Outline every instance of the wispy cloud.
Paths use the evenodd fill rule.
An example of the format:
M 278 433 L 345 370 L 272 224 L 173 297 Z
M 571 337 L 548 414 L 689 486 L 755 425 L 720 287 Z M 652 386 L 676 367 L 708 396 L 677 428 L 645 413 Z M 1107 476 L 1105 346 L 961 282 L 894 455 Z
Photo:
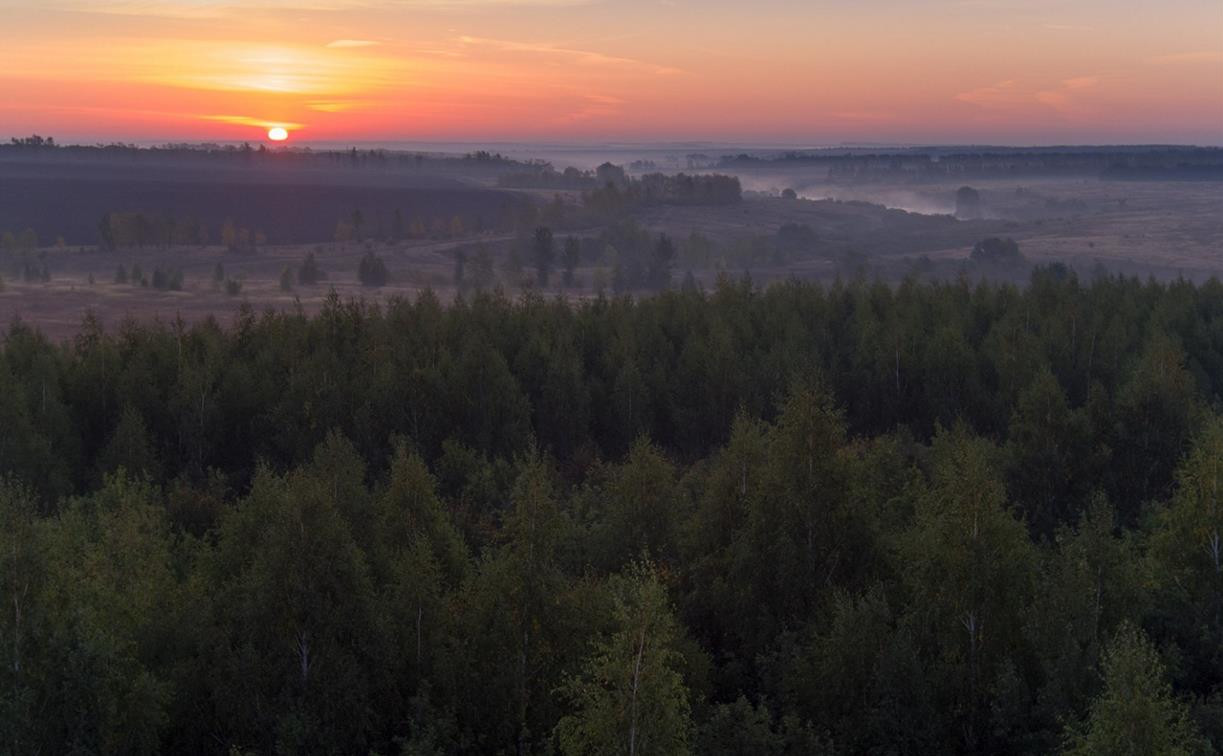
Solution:
M 1098 85 L 1100 81 L 1100 77 L 1096 76 L 1082 76 L 1066 79 L 1062 82 L 1063 88 L 1067 90 L 1078 90 L 1092 88 Z
M 1223 50 L 1204 50 L 1170 54 L 1148 58 L 1149 63 L 1157 65 L 1184 64 L 1189 63 L 1223 63 Z
M 879 123 L 893 121 L 897 119 L 897 115 L 893 112 L 881 111 L 876 111 L 855 110 L 853 111 L 842 111 L 834 112 L 830 114 L 833 118 L 840 120 L 869 123 Z
M 375 100 L 367 99 L 361 100 L 341 100 L 311 101 L 305 106 L 312 111 L 326 113 L 339 113 L 352 111 L 368 107 L 376 102 Z
M 556 122 L 560 124 L 568 124 L 601 118 L 605 119 L 620 114 L 621 110 L 620 106 L 625 104 L 625 100 L 613 96 L 597 94 L 587 94 L 582 97 L 574 109 L 558 118 Z
M 125 52 L 133 67 L 126 78 L 188 89 L 311 96 L 322 102 L 393 85 L 399 79 L 405 61 L 365 54 L 353 55 L 316 46 L 292 45 L 268 45 L 240 42 L 210 42 L 177 39 L 130 44 Z M 163 60 L 163 66 L 147 69 L 137 66 L 141 60 Z
M 1082 76 L 1063 80 L 1058 88 L 1038 91 L 1034 97 L 1037 101 L 1056 110 L 1063 112 L 1069 112 L 1079 105 L 1075 98 L 1076 93 L 1096 87 L 1099 82 L 1099 77 L 1093 76 Z
M 266 129 L 277 127 L 293 130 L 305 128 L 303 124 L 280 121 L 274 121 L 239 115 L 203 115 L 198 117 L 203 120 L 234 125 L 249 126 Z
M 972 104 L 980 107 L 992 109 L 1011 107 L 1021 104 L 1028 98 L 1016 88 L 1016 82 L 1012 80 L 1005 80 L 992 85 L 976 88 L 959 93 L 954 96 L 955 100 Z
M 382 43 L 370 40 L 346 39 L 339 39 L 331 42 L 326 45 L 327 48 L 336 49 L 345 49 L 366 48 L 376 46 Z
M 1035 104 L 1065 113 L 1077 110 L 1080 104 L 1078 98 L 1079 94 L 1099 86 L 1100 76 L 1086 75 L 1061 80 L 1056 86 L 1038 87 L 1009 80 L 959 93 L 953 98 L 988 110 L 1007 111 L 1028 108 Z
M 574 64 L 588 66 L 610 66 L 643 70 L 659 75 L 669 75 L 683 73 L 681 69 L 623 57 L 613 56 L 597 52 L 570 48 L 543 43 L 532 43 L 467 36 L 460 36 L 457 41 L 464 46 L 491 49 L 497 51 L 563 59 Z
M 248 0 L 40 0 L 39 7 L 51 9 L 66 9 L 92 13 L 190 18 L 215 18 L 261 11 L 340 11 L 370 9 L 472 9 L 506 7 L 560 7 L 593 4 L 603 0 Z M 0 8 L 17 3 L 13 0 L 0 0 Z

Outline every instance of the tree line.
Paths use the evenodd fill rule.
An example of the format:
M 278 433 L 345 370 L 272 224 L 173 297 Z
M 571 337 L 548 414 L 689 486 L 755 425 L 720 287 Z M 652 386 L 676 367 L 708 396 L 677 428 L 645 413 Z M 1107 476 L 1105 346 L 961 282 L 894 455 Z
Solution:
M 378 305 L 330 298 L 320 313 L 241 311 L 234 323 L 126 324 L 110 332 L 88 318 L 75 339 L 57 345 L 18 321 L 0 348 L 0 712 L 5 752 L 760 753 L 1204 753 L 1223 745 L 1223 555 L 1219 491 L 1223 470 L 1223 283 L 1158 282 L 1103 276 L 1086 283 L 1062 268 L 1040 268 L 1026 287 L 983 283 L 784 282 L 762 290 L 743 278 L 636 299 L 599 297 L 582 302 L 479 291 L 444 307 L 431 293 Z
M 52 137 L 33 135 L 29 137 L 13 137 L 7 142 L 0 142 L 0 158 L 68 159 L 94 161 L 121 159 L 127 162 L 191 164 L 237 163 L 252 166 L 274 166 L 280 168 L 338 168 L 348 170 L 389 171 L 495 177 L 503 173 L 519 171 L 533 165 L 482 149 L 463 155 L 395 151 L 380 149 L 319 150 L 295 147 L 269 149 L 265 144 L 175 143 L 146 147 L 122 143 L 96 144 L 92 145 L 59 143 Z

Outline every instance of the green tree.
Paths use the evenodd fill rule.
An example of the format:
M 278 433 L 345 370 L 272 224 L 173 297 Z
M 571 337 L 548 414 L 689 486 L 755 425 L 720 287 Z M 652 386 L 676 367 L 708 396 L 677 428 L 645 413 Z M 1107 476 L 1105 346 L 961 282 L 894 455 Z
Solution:
M 358 272 L 358 277 L 361 284 L 368 287 L 380 287 L 389 282 L 389 273 L 383 260 L 371 251 L 366 252 L 359 263 Z
M 113 473 L 123 469 L 137 478 L 147 477 L 155 480 L 159 472 L 159 468 L 146 424 L 139 411 L 130 404 L 124 407 L 117 424 L 106 445 L 98 455 L 97 466 L 100 473 Z
M 1050 752 L 1060 743 L 1062 727 L 1068 712 L 1084 712 L 1098 687 L 1098 666 L 1106 640 L 1125 622 L 1137 622 L 1150 611 L 1150 574 L 1139 553 L 1139 539 L 1119 528 L 1115 511 L 1102 495 L 1094 496 L 1074 527 L 1061 525 L 1053 538 L 1057 548 L 1042 550 L 1038 560 L 1040 569 L 1032 602 L 1024 611 L 1023 643 L 1040 666 L 1040 676 L 1032 679 L 1036 694 L 1030 713 L 1025 704 L 1001 734 L 1013 742 L 1026 741 L 1028 750 Z
M 560 717 L 554 692 L 567 665 L 575 664 L 589 628 L 581 625 L 559 560 L 568 525 L 556 497 L 553 475 L 542 458 L 532 452 L 522 463 L 511 496 L 512 508 L 506 518 L 502 545 L 486 553 L 474 578 L 466 584 L 461 598 L 463 634 L 467 639 L 462 678 L 462 719 L 482 730 L 481 750 L 512 750 L 522 753 L 531 752 Z
M 1116 634 L 1105 653 L 1103 663 L 1104 689 L 1091 705 L 1090 714 L 1085 722 L 1068 726 L 1065 753 L 1074 756 L 1101 756 L 1161 754 L 1180 756 L 1209 753 L 1209 747 L 1190 720 L 1187 707 L 1175 698 L 1166 680 L 1164 667 L 1154 647 L 1142 631 L 1126 624 Z
M 477 290 L 483 290 L 492 287 L 496 281 L 496 273 L 492 257 L 486 245 L 481 243 L 476 248 L 474 257 L 470 262 L 470 274 L 465 275 L 465 279 L 470 281 L 471 286 Z
M 1025 261 L 1017 243 L 1013 239 L 992 237 L 979 241 L 974 245 L 970 254 L 970 259 L 981 264 L 1003 266 L 1011 266 L 1022 265 Z
M 468 572 L 468 557 L 466 547 L 436 492 L 437 483 L 419 454 L 410 453 L 402 444 L 397 446 L 391 463 L 389 484 L 381 499 L 387 521 L 382 527 L 382 538 L 393 548 L 400 548 L 420 537 L 432 551 L 432 555 L 448 587 L 456 589 Z
M 1176 563 L 1178 567 L 1203 574 L 1221 576 L 1215 592 L 1223 591 L 1223 418 L 1211 415 L 1196 439 L 1188 455 L 1177 470 L 1177 486 L 1171 503 L 1162 517 L 1165 524 L 1156 540 L 1156 553 Z M 1215 612 L 1223 611 L 1223 605 L 1216 605 Z M 1177 582 L 1189 576 L 1182 573 Z
M 1109 471 L 1114 479 L 1109 498 L 1116 500 L 1120 514 L 1129 523 L 1136 522 L 1140 507 L 1151 501 L 1165 499 L 1170 494 L 1177 463 L 1185 452 L 1200 422 L 1201 410 L 1192 375 L 1185 367 L 1185 351 L 1164 332 L 1154 332 L 1147 338 L 1132 375 L 1119 389 L 1115 407 L 1108 416 L 1114 426 L 1098 429 L 1110 440 L 1113 452 Z
M 37 650 L 37 636 L 40 620 L 37 609 L 45 567 L 43 550 L 37 527 L 37 501 L 32 490 L 7 478 L 0 478 L 0 546 L 0 598 L 5 608 L 0 615 L 0 648 L 5 649 L 0 661 L 0 749 L 12 754 L 35 750 L 37 721 L 35 711 L 41 681 L 31 675 L 32 656 Z
M 299 284 L 307 286 L 312 286 L 318 283 L 324 276 L 318 265 L 314 252 L 308 252 L 302 262 L 297 273 L 297 279 Z
M 555 255 L 553 234 L 550 228 L 540 226 L 535 230 L 533 242 L 533 257 L 538 283 L 541 288 L 547 287 L 551 274 Z
M 633 445 L 624 463 L 610 470 L 606 483 L 590 492 L 592 515 L 596 523 L 592 536 L 595 563 L 609 572 L 619 570 L 637 555 L 644 553 L 665 562 L 677 556 L 680 524 L 685 518 L 683 499 L 677 486 L 674 467 L 646 437 L 641 437 Z
M 1022 611 L 1032 593 L 1033 551 L 1022 523 L 1011 514 L 997 470 L 996 449 L 986 441 L 972 436 L 962 425 L 953 430 L 941 432 L 934 442 L 930 489 L 917 503 L 916 520 L 903 542 L 900 567 L 913 593 L 913 609 L 926 620 L 949 665 L 948 691 L 961 721 L 965 748 L 981 747 L 987 737 L 987 690 L 1006 657 L 1017 647 Z
M 654 246 L 650 259 L 647 277 L 649 286 L 656 291 L 662 291 L 668 289 L 672 282 L 672 269 L 676 255 L 675 245 L 667 235 L 663 234 L 658 239 Z
M 1009 491 L 1036 534 L 1050 536 L 1059 524 L 1070 522 L 1084 504 L 1092 481 L 1098 480 L 1099 454 L 1093 445 L 1089 420 L 1084 412 L 1071 409 L 1056 378 L 1048 369 L 1042 371 L 1020 395 L 1010 423 L 1007 450 L 1010 462 Z
M 764 703 L 752 705 L 743 695 L 730 704 L 720 704 L 714 707 L 706 721 L 701 724 L 694 740 L 694 752 L 714 756 L 789 756 L 829 754 L 838 752 L 830 744 L 816 735 L 809 724 L 802 723 L 794 716 L 775 717 Z
M 672 612 L 665 591 L 652 564 L 631 564 L 624 575 L 613 579 L 614 607 L 614 629 L 608 637 L 598 642 L 579 674 L 569 677 L 561 689 L 575 710 L 557 723 L 556 736 L 562 754 L 688 754 L 691 740 L 690 696 L 681 673 L 682 657 L 674 646 L 682 631 Z
M 767 461 L 760 472 L 759 484 L 751 490 L 747 526 L 734 548 L 733 582 L 740 587 L 734 616 L 740 618 L 735 629 L 753 653 L 761 653 L 772 636 L 786 626 L 808 622 L 819 605 L 827 598 L 823 591 L 836 586 L 856 585 L 862 578 L 863 565 L 869 562 L 875 550 L 869 531 L 869 520 L 853 509 L 849 495 L 847 469 L 843 448 L 845 438 L 844 419 L 826 391 L 819 387 L 797 389 L 786 399 L 776 426 L 769 431 Z
M 47 573 L 38 600 L 46 625 L 40 629 L 40 658 L 30 660 L 30 676 L 40 685 L 38 726 L 40 743 L 30 751 L 160 753 L 175 691 L 175 664 L 193 635 L 188 610 L 174 567 L 176 559 L 164 511 L 150 486 L 111 476 L 99 491 L 87 499 L 73 500 L 46 528 Z
M 354 538 L 354 526 L 343 509 L 365 510 L 367 498 L 350 481 L 360 482 L 361 471 L 324 464 L 321 469 L 297 471 L 281 478 L 264 469 L 257 474 L 250 495 L 222 521 L 211 579 L 217 587 L 218 625 L 210 660 L 211 707 L 229 726 L 230 738 L 268 750 L 309 751 L 347 750 L 370 742 L 372 723 L 369 718 L 375 689 L 381 685 L 382 667 L 371 665 L 385 641 L 374 608 L 374 587 L 366 557 Z
M 575 236 L 568 236 L 565 241 L 562 256 L 563 272 L 563 282 L 566 287 L 572 287 L 575 282 L 575 272 L 580 262 L 581 243 Z
M 1186 664 L 1179 669 L 1178 682 L 1200 691 L 1210 691 L 1223 681 L 1223 566 L 1223 419 L 1211 413 L 1176 473 L 1177 484 L 1170 503 L 1156 511 L 1149 544 L 1152 565 L 1159 589 L 1157 595 L 1167 626 L 1186 658 Z
M 99 222 L 98 227 L 99 247 L 106 251 L 114 251 L 117 245 L 113 225 L 111 213 L 106 213 Z

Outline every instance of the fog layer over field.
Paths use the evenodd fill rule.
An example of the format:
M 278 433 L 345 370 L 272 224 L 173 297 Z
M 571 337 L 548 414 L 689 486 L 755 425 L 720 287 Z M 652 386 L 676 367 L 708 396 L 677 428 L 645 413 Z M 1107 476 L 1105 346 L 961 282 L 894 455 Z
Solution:
M 430 145 L 435 151 L 267 149 L 247 146 L 63 147 L 37 137 L 0 148 L 0 319 L 21 316 L 58 335 L 74 332 L 87 312 L 104 320 L 231 316 L 238 306 L 316 309 L 333 290 L 342 297 L 381 299 L 432 289 L 446 299 L 492 289 L 576 298 L 641 293 L 682 286 L 712 287 L 722 277 L 748 276 L 758 284 L 790 279 L 992 279 L 1024 284 L 1034 266 L 1060 265 L 1089 277 L 1103 271 L 1203 280 L 1222 271 L 1223 150 L 1155 147 L 1109 148 L 857 148 L 793 151 L 699 144 L 645 145 L 536 145 L 500 145 L 461 152 L 467 145 Z M 301 275 L 313 265 L 321 275 Z

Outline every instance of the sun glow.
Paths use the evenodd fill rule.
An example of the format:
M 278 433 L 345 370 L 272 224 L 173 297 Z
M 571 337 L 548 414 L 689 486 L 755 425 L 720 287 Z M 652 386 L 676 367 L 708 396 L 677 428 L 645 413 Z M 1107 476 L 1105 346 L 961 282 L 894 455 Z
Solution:
M 871 3 L 798 4 L 785 0 L 761 0 L 751 8 L 726 0 L 703 2 L 701 13 L 683 13 L 686 3 L 612 3 L 578 0 L 0 0 L 5 22 L 0 37 L 0 134 L 45 133 L 84 142 L 138 139 L 243 140 L 283 127 L 292 141 L 525 138 L 654 139 L 702 136 L 717 140 L 936 142 L 984 139 L 1011 142 L 1167 141 L 1219 143 L 1222 117 L 1217 1 L 1169 0 L 1175 11 L 1144 16 L 1101 13 L 1105 0 L 1027 3 L 992 0 L 930 0 L 948 19 L 896 12 L 882 25 Z M 953 42 L 932 51 L 918 41 L 942 33 Z M 665 30 L 681 18 L 687 32 L 678 39 Z M 1016 28 L 1032 44 L 1013 45 Z
M 287 140 L 289 135 L 287 130 L 282 127 L 273 127 L 267 131 L 267 136 L 270 141 L 279 142 Z

